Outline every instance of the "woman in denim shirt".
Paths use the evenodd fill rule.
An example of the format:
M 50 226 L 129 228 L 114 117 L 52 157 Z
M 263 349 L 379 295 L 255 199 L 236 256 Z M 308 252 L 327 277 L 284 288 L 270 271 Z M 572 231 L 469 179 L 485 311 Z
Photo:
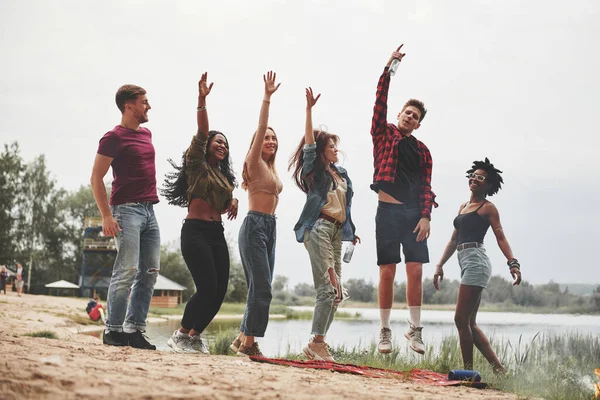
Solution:
M 338 136 L 319 130 L 312 130 L 312 109 L 321 95 L 314 97 L 312 89 L 308 88 L 306 92 L 307 101 L 305 135 L 290 161 L 289 167 L 293 170 L 293 176 L 296 183 L 307 195 L 307 199 L 298 222 L 294 228 L 298 242 L 303 242 L 309 254 L 312 269 L 314 284 L 317 294 L 312 326 L 312 337 L 304 350 L 304 354 L 311 359 L 327 361 L 334 361 L 325 342 L 325 336 L 332 322 L 339 303 L 344 297 L 341 282 L 341 253 L 342 241 L 350 241 L 356 244 L 360 239 L 355 234 L 355 227 L 351 219 L 352 184 L 345 169 L 335 165 L 338 161 L 337 152 Z

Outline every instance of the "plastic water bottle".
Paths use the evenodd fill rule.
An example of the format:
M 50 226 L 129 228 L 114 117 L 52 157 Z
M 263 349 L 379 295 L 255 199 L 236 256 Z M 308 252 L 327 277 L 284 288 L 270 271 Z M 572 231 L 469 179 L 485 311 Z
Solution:
M 465 380 L 477 382 L 481 382 L 481 376 L 478 371 L 470 370 L 451 370 L 448 374 L 448 380 L 452 381 L 456 380 L 460 381 Z
M 353 243 L 349 243 L 344 253 L 343 260 L 345 263 L 349 263 L 351 261 L 355 246 Z
M 394 58 L 389 68 L 389 72 L 391 76 L 395 75 L 395 74 L 400 63 L 400 60 Z

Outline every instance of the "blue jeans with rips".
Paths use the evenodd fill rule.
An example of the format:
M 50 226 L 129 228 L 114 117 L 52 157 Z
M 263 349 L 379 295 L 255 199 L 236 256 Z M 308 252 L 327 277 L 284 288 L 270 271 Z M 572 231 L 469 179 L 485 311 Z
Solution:
M 147 315 L 152 297 L 155 283 L 160 269 L 160 233 L 154 212 L 152 203 L 129 203 L 111 206 L 111 210 L 122 231 L 116 236 L 117 253 L 108 290 L 106 325 L 107 330 L 123 332 L 123 328 L 137 330 L 145 332 Z
M 249 211 L 240 229 L 238 243 L 248 289 L 247 302 L 240 329 L 246 336 L 264 337 L 268 323 L 270 306 L 272 298 L 271 284 L 273 279 L 276 239 L 276 216 L 253 211 Z
M 334 318 L 334 315 L 337 310 L 337 305 L 335 301 L 338 294 L 338 288 L 334 287 L 331 281 L 329 270 L 333 270 L 341 288 L 341 276 L 342 272 L 341 261 L 342 235 L 342 229 L 331 222 L 320 218 L 315 223 L 311 229 L 305 232 L 304 240 L 304 244 L 309 254 L 312 270 L 314 285 L 317 293 L 312 325 L 312 335 L 326 335 Z

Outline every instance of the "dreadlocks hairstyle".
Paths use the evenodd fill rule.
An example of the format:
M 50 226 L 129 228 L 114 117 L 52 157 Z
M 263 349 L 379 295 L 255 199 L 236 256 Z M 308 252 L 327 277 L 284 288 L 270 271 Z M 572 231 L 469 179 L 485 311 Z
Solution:
M 502 177 L 500 174 L 503 172 L 494 167 L 494 166 L 486 156 L 485 161 L 474 161 L 471 169 L 467 170 L 467 176 L 472 173 L 478 169 L 484 170 L 487 174 L 487 181 L 489 185 L 489 188 L 487 192 L 487 195 L 491 196 L 497 193 L 501 188 L 501 186 L 504 182 Z
M 331 138 L 337 146 L 339 142 L 339 136 L 320 130 L 314 130 L 313 133 L 315 138 L 315 142 L 317 146 L 316 151 L 317 155 L 314 169 L 304 176 L 302 174 L 302 169 L 304 162 L 304 155 L 303 148 L 305 144 L 305 138 L 303 137 L 294 153 L 289 161 L 288 170 L 293 170 L 293 178 L 296 184 L 303 192 L 308 193 L 314 184 L 314 175 L 316 171 L 323 170 L 328 171 L 326 170 L 327 162 L 324 155 L 325 149 Z M 335 178 L 333 181 L 335 186 Z
M 248 190 L 248 185 L 250 181 L 249 178 L 248 169 L 246 161 L 244 161 L 242 176 L 242 181 L 241 186 L 243 190 Z M 266 161 L 269 168 L 277 177 L 277 174 L 275 167 L 275 160 L 279 146 L 278 140 L 277 142 L 277 146 L 274 154 Z M 255 132 L 252 138 L 248 152 L 246 156 L 247 157 L 254 142 L 255 141 L 257 132 Z M 273 128 L 268 125 L 267 129 L 272 131 L 277 140 L 277 135 Z
M 163 196 L 167 199 L 169 204 L 182 207 L 188 207 L 189 205 L 187 193 L 188 189 L 188 181 L 186 157 L 187 150 L 183 153 L 181 165 L 177 165 L 171 158 L 168 161 L 176 171 L 167 173 L 164 182 L 164 186 L 160 191 Z M 233 186 L 238 186 L 235 178 L 231 164 L 231 159 L 228 151 L 227 157 L 218 163 L 218 167 L 221 172 Z M 228 141 L 224 134 L 218 131 L 211 130 L 208 134 L 208 138 L 206 148 L 206 153 L 208 156 L 208 150 L 212 141 L 217 134 L 221 135 L 226 139 L 227 148 L 229 148 Z

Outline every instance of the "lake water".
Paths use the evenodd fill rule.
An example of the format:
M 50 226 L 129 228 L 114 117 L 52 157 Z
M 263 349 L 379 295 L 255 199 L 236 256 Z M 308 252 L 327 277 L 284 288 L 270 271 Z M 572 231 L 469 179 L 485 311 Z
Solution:
M 510 340 L 512 345 L 516 347 L 520 336 L 522 345 L 529 343 L 538 332 L 554 334 L 574 333 L 600 335 L 600 316 L 560 314 L 536 314 L 493 312 L 478 312 L 478 324 L 488 336 L 500 340 Z M 344 345 L 351 348 L 357 345 L 365 347 L 378 340 L 380 326 L 378 309 L 342 308 L 341 311 L 362 314 L 359 320 L 334 320 L 326 339 L 331 346 Z M 273 357 L 285 355 L 288 351 L 300 354 L 310 337 L 311 320 L 274 320 L 270 321 L 264 338 L 258 339 L 262 352 L 267 356 Z M 444 336 L 457 335 L 453 320 L 454 311 L 436 311 L 424 310 L 422 313 L 423 339 L 426 345 L 433 345 L 436 349 Z M 147 334 L 151 342 L 161 350 L 168 350 L 166 342 L 175 329 L 179 328 L 179 320 L 171 320 L 164 323 L 149 324 Z M 404 332 L 407 328 L 408 310 L 392 310 L 391 319 L 391 326 L 396 344 L 412 355 L 403 336 Z M 202 336 L 210 340 L 220 331 L 239 328 L 240 321 L 219 319 L 212 322 Z M 312 310 L 312 307 L 292 307 L 298 310 Z

